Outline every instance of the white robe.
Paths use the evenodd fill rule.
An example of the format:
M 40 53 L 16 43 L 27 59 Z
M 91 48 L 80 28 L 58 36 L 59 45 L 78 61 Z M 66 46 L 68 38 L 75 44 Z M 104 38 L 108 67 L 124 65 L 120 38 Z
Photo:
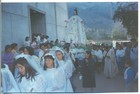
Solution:
M 35 63 L 37 63 L 37 64 L 41 69 L 41 64 L 39 58 L 37 56 L 33 55 L 32 56 L 33 60 L 34 58 Z
M 69 67 L 70 65 L 70 70 L 73 74 L 73 72 L 75 69 L 75 67 L 72 60 L 76 61 L 75 60 L 74 55 L 70 53 L 70 52 L 68 54 L 65 50 L 64 53 L 65 57 L 64 55 L 65 60 L 68 64 Z M 71 54 L 71 58 L 70 55 L 70 54 Z M 71 75 L 72 75 L 72 74 L 71 73 Z
M 65 60 L 71 60 L 75 61 L 75 59 L 74 55 L 70 52 L 68 52 L 64 51 Z M 70 57 L 70 55 L 71 55 L 71 56 Z
M 26 79 L 24 76 L 21 81 L 22 82 L 18 82 L 18 80 L 19 78 L 16 79 L 19 87 L 22 93 L 23 92 L 45 92 L 46 90 L 46 83 L 45 85 L 46 81 L 46 80 L 44 76 L 40 74 L 39 73 L 36 77 L 35 75 L 35 81 L 34 79 L 30 80 L 32 79 Z
M 38 59 L 37 61 L 34 56 L 26 55 L 26 58 L 28 62 L 38 73 L 42 73 L 43 71 L 42 67 L 38 65 L 40 64 L 37 63 Z
M 45 71 L 44 72 L 46 79 L 46 92 L 66 92 L 66 79 L 65 74 L 62 68 L 58 67 L 60 68 L 55 69 L 57 68 L 53 68 L 49 69 L 49 68 Z
M 38 55 L 40 62 L 43 55 L 44 55 L 44 51 L 40 49 L 39 54 L 40 55 Z
M 2 91 L 3 93 L 10 92 L 20 92 L 20 90 L 11 72 L 8 67 L 9 66 L 5 64 L 5 68 L 1 68 L 2 80 Z
M 62 67 L 65 73 L 65 76 L 66 76 L 66 92 L 73 92 L 72 85 L 71 85 L 70 78 L 72 76 L 72 73 L 73 73 L 72 64 L 70 64 L 70 61 L 67 62 L 64 62 L 63 60 L 61 61 L 58 60 L 59 67 Z M 72 63 L 72 62 L 71 62 Z
M 118 73 L 118 69 L 117 65 L 114 51 L 110 49 L 105 58 L 105 64 L 104 69 L 104 73 L 106 77 L 112 77 L 110 78 L 116 77 L 114 76 Z

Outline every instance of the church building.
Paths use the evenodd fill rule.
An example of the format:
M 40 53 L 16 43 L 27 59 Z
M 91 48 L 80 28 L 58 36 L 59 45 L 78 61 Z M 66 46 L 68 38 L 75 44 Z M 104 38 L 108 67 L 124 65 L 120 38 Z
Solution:
M 2 41 L 1 46 L 2 44 L 2 50 L 4 50 L 5 45 L 13 43 L 18 43 L 18 46 L 21 47 L 24 41 L 26 36 L 29 36 L 31 39 L 32 34 L 36 33 L 40 33 L 44 35 L 48 35 L 49 36 L 49 40 L 51 40 L 55 41 L 56 39 L 63 40 L 65 35 L 65 20 L 68 19 L 68 14 L 67 3 L 51 3 L 47 2 L 45 3 L 4 3 L 0 4 L 2 5 Z

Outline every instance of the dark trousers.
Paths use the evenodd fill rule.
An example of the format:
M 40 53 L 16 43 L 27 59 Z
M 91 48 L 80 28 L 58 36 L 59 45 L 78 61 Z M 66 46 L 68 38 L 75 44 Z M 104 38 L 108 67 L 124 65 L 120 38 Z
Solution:
M 74 71 L 70 79 L 71 84 L 74 92 L 75 92 L 76 86 L 75 88 L 74 81 L 75 72 Z

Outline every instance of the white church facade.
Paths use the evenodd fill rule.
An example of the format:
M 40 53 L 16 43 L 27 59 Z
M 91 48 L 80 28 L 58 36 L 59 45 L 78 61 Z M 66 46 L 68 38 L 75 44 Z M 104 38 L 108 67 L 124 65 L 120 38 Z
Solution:
M 87 39 L 86 36 L 84 24 L 84 22 L 78 15 L 77 9 L 75 9 L 74 12 L 74 16 L 70 17 L 68 21 L 64 21 L 66 22 L 66 37 L 65 35 L 66 42 L 70 42 L 78 44 L 86 44 Z
M 19 47 L 21 47 L 24 41 L 26 36 L 30 36 L 31 37 L 33 33 L 41 33 L 49 36 L 49 40 L 53 40 L 54 41 L 57 39 L 62 40 L 64 39 L 65 27 L 65 20 L 68 19 L 68 14 L 67 3 L 63 3 L 63 2 L 61 3 L 3 3 L 1 4 L 2 12 L 2 41 L 1 46 L 2 44 L 2 50 L 4 50 L 5 45 L 13 43 L 18 43 Z

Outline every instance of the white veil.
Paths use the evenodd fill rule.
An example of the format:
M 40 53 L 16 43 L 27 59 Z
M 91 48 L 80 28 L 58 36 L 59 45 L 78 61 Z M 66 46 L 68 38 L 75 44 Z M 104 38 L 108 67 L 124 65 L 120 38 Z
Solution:
M 42 61 L 44 66 L 45 59 L 44 61 L 44 58 L 45 56 L 50 55 L 54 58 L 55 68 L 58 68 L 59 65 L 56 57 L 56 53 L 54 53 L 58 50 L 61 50 L 62 51 L 60 47 L 56 46 L 55 46 L 49 50 L 49 53 L 47 53 L 43 56 L 43 60 Z M 63 51 L 63 53 L 64 53 L 64 52 Z
M 17 59 L 21 57 L 23 57 L 28 61 L 29 65 L 33 68 L 39 73 L 41 73 L 39 74 L 43 73 L 43 69 L 39 66 L 38 65 L 37 61 L 36 63 L 35 60 L 31 57 L 33 56 L 23 54 L 18 56 L 14 59 Z
M 53 77 L 58 77 L 51 80 L 54 80 L 52 82 L 50 81 L 48 81 L 48 78 L 46 79 L 47 81 L 46 86 L 47 84 L 46 88 L 47 86 L 46 92 L 66 92 L 66 78 L 65 73 L 62 67 L 57 67 L 57 65 L 59 65 L 56 59 L 56 58 L 53 53 L 51 53 L 51 52 L 46 54 L 45 53 L 44 58 L 45 56 L 50 55 L 52 56 L 54 60 L 55 68 L 57 70 L 53 71 L 55 73 L 51 73 L 52 76 L 53 74 Z M 49 74 L 47 74 L 46 77 L 48 77 L 51 75 Z M 52 85 L 51 86 L 48 86 L 48 83 L 50 85 L 50 82 Z M 53 50 L 54 52 L 56 51 L 54 50 Z M 43 62 L 44 60 L 44 59 L 43 57 Z
M 20 92 L 20 89 L 19 89 L 17 84 L 12 74 L 9 69 L 8 65 L 4 64 L 5 68 L 1 68 L 2 78 L 2 91 L 3 93 L 8 92 Z

